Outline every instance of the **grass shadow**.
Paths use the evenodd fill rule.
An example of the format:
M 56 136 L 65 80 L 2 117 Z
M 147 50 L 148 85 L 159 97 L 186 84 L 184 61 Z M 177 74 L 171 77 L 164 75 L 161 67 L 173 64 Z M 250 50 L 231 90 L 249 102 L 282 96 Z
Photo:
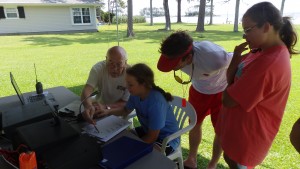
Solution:
M 210 160 L 210 159 L 207 158 L 198 153 L 197 158 L 197 163 L 198 161 L 197 168 L 200 169 L 206 169 Z M 185 159 L 188 155 L 189 150 L 185 148 L 182 148 L 182 150 L 183 158 Z M 219 163 L 217 166 L 217 169 L 227 169 L 230 167 L 226 166 L 225 166 Z
M 243 37 L 241 32 L 234 32 L 227 27 L 224 30 L 224 26 L 215 25 L 213 26 L 206 26 L 207 30 L 203 32 L 195 32 L 196 25 L 195 24 L 177 23 L 173 23 L 173 29 L 169 31 L 162 29 L 158 29 L 165 24 L 159 24 L 155 25 L 155 27 L 144 24 L 139 24 L 138 29 L 134 30 L 136 36 L 127 38 L 127 31 L 124 26 L 119 31 L 117 36 L 116 30 L 109 29 L 109 30 L 100 30 L 99 32 L 89 33 L 58 34 L 52 34 L 32 36 L 25 37 L 23 41 L 28 43 L 33 46 L 60 46 L 76 44 L 87 44 L 108 43 L 112 43 L 117 41 L 118 39 L 123 42 L 129 42 L 133 40 L 137 40 L 148 41 L 145 43 L 160 43 L 161 39 L 167 36 L 176 30 L 182 30 L 186 29 L 190 34 L 194 40 L 208 40 L 214 42 L 222 41 L 239 40 Z
M 78 85 L 80 86 L 66 87 L 67 88 L 74 93 L 79 96 L 80 96 L 83 89 L 84 85 Z

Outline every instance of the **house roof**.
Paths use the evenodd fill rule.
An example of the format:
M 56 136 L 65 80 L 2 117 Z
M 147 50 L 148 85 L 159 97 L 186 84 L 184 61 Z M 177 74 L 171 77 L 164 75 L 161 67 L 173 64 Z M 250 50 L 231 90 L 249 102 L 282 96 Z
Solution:
M 96 6 L 105 4 L 96 0 L 0 0 L 0 5 L 15 5 L 38 6 L 50 6 L 55 5 L 59 6 L 74 5 L 91 5 Z

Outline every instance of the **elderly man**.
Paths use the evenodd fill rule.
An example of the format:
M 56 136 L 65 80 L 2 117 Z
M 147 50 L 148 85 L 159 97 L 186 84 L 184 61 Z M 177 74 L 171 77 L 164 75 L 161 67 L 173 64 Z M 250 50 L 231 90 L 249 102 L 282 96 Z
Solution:
M 82 92 L 81 97 L 85 109 L 83 113 L 83 117 L 90 123 L 95 123 L 93 119 L 94 118 L 95 111 L 99 111 L 105 109 L 111 109 L 122 106 L 121 107 L 125 106 L 125 104 L 129 97 L 129 93 L 126 88 L 125 75 L 126 71 L 124 70 L 128 67 L 127 62 L 127 56 L 126 52 L 122 47 L 118 46 L 114 46 L 107 51 L 106 60 L 98 62 L 93 66 L 91 70 L 87 81 Z M 96 102 L 93 103 L 93 99 L 88 97 L 96 90 L 100 91 L 96 96 Z

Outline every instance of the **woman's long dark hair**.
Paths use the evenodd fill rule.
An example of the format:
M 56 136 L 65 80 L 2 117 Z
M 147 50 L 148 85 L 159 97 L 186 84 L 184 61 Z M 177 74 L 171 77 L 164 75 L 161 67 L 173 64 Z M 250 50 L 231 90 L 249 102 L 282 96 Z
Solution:
M 262 3 L 257 3 L 247 10 L 243 17 L 250 17 L 253 21 L 257 23 L 257 27 L 262 27 L 264 23 L 268 22 L 269 23 L 274 27 L 275 31 L 279 31 L 280 37 L 283 42 L 284 42 L 288 49 L 290 54 L 293 54 L 298 53 L 294 48 L 297 42 L 297 35 L 293 27 L 289 17 L 282 17 L 280 12 L 272 3 L 268 2 L 260 2 Z
M 155 85 L 154 80 L 154 74 L 150 67 L 149 68 L 146 64 L 140 63 L 138 63 L 129 68 L 127 68 L 126 73 L 136 78 L 137 82 L 144 85 L 148 88 L 152 88 L 160 92 L 164 97 L 167 101 L 172 101 L 173 99 L 172 95 L 168 92 L 166 92 L 161 88 L 160 87 Z

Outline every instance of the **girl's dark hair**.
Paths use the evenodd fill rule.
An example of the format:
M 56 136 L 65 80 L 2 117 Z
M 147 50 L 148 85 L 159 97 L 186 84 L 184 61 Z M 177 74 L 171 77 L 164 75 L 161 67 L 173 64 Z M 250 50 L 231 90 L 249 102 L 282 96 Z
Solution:
M 167 101 L 172 101 L 173 99 L 172 95 L 170 93 L 166 92 L 161 88 L 160 87 L 155 85 L 154 80 L 154 74 L 150 67 L 149 68 L 146 64 L 140 63 L 138 63 L 129 68 L 127 68 L 126 73 L 136 78 L 137 82 L 144 85 L 148 88 L 152 88 L 158 91 L 164 96 Z
M 290 20 L 290 18 L 286 17 L 282 17 L 280 12 L 272 3 L 268 2 L 262 2 L 254 5 L 246 11 L 246 12 L 243 17 L 250 17 L 253 21 L 257 23 L 257 27 L 262 27 L 264 23 L 268 22 L 269 23 L 274 27 L 275 31 L 278 31 L 280 35 L 282 41 L 284 42 L 288 49 L 290 54 L 294 54 L 298 52 L 294 49 L 294 47 L 297 42 L 297 35 L 294 29 Z
M 193 40 L 185 31 L 181 31 L 181 30 L 173 33 L 161 42 L 161 46 L 159 50 L 160 53 L 163 54 L 170 56 L 175 56 L 180 55 L 186 52 L 189 47 L 193 42 Z

